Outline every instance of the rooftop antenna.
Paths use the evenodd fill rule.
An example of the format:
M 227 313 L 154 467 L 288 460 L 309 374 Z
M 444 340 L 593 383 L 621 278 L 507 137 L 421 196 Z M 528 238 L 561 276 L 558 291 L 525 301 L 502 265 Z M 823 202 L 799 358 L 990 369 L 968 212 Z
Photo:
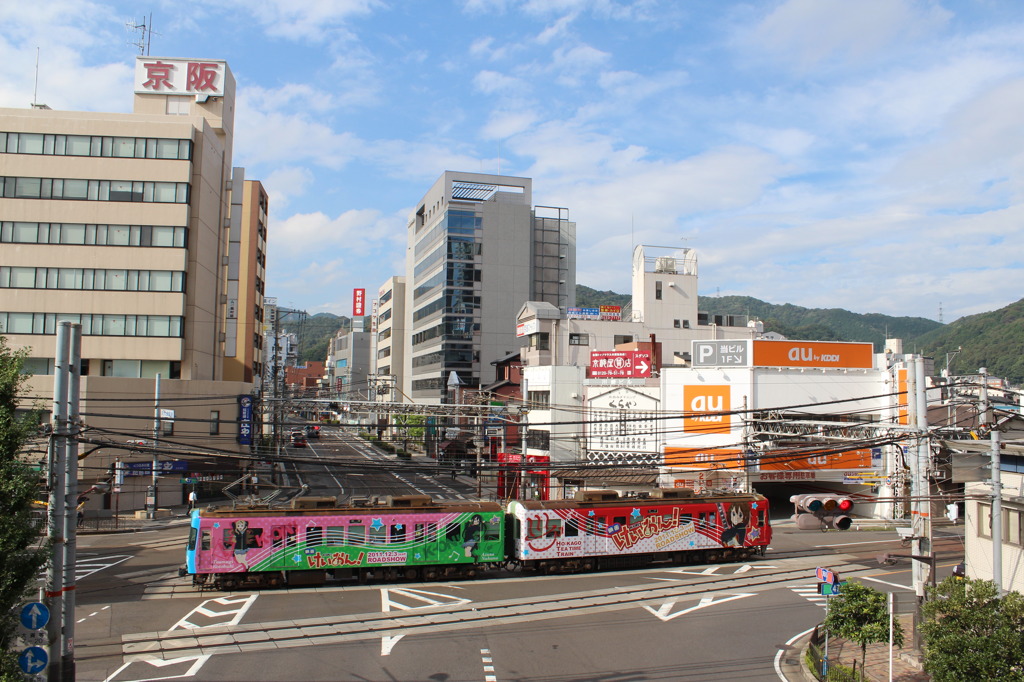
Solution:
M 39 63 L 40 49 L 37 45 L 37 54 L 35 68 L 35 76 L 32 106 L 36 108 L 38 101 L 37 93 L 38 89 Z
M 144 20 L 141 24 L 137 23 L 133 20 L 126 23 L 126 28 L 131 31 L 140 33 L 139 39 L 128 42 L 139 49 L 139 54 L 143 56 L 149 56 L 150 52 L 151 38 L 153 34 L 152 25 L 152 13 L 149 14 L 148 21 Z

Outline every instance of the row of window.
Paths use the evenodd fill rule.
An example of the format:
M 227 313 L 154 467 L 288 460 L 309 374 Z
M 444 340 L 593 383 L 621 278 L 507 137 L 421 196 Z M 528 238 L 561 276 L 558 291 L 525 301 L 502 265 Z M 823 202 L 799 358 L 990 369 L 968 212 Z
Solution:
M 6 221 L 0 223 L 0 243 L 58 244 L 79 245 L 165 247 L 185 247 L 187 238 L 187 228 L 182 226 L 122 225 L 63 223 L 46 223 Z
M 66 321 L 82 325 L 82 334 L 96 336 L 173 337 L 182 337 L 183 318 L 179 316 L 99 314 L 38 313 L 24 312 L 0 312 L 0 334 L 15 334 L 54 335 L 59 322 Z
M 480 324 L 469 317 L 446 317 L 445 321 L 433 327 L 414 334 L 412 338 L 412 345 L 416 346 L 425 343 L 434 339 L 443 337 L 447 340 L 460 340 L 469 341 L 473 339 L 474 334 L 478 334 L 480 330 Z
M 148 360 L 131 360 L 117 359 L 115 360 L 103 360 L 101 367 L 101 376 L 128 378 L 155 378 L 159 373 L 163 378 L 174 379 L 180 379 L 180 361 Z M 35 375 L 53 375 L 55 371 L 55 362 L 53 358 L 25 358 L 21 373 Z M 81 376 L 90 376 L 90 359 L 82 358 L 80 368 Z
M 183 160 L 191 160 L 192 141 L 185 139 L 173 139 L 72 135 L 35 133 L 0 132 L 0 152 L 25 154 L 125 158 Z
M 127 291 L 184 292 L 185 273 L 180 271 L 124 270 L 106 269 L 59 268 L 0 266 L 0 288 L 53 289 Z
M 184 204 L 189 202 L 189 184 L 182 182 L 112 180 L 98 180 L 22 177 L 2 177 L 0 181 L 3 198 L 24 198 L 157 203 L 175 203 Z
M 450 541 L 461 541 L 465 533 L 464 524 L 453 523 L 440 527 L 435 523 L 398 524 L 392 525 L 353 523 L 339 526 L 309 526 L 304 528 L 306 547 L 354 545 L 359 546 L 365 545 L 402 544 L 413 542 L 436 541 L 443 537 Z M 230 525 L 221 529 L 218 534 L 224 549 L 253 549 L 267 545 L 276 548 L 293 546 L 299 542 L 300 526 L 283 524 L 264 528 L 250 526 L 241 534 Z M 483 524 L 482 541 L 493 541 L 499 539 L 499 527 L 494 524 Z M 199 539 L 201 550 L 211 550 L 211 530 L 204 529 Z
M 1004 502 L 1002 509 L 1002 537 L 1003 543 L 1018 546 L 1024 546 L 1024 510 L 1006 506 Z M 992 505 L 988 503 L 979 503 L 979 537 L 992 539 Z

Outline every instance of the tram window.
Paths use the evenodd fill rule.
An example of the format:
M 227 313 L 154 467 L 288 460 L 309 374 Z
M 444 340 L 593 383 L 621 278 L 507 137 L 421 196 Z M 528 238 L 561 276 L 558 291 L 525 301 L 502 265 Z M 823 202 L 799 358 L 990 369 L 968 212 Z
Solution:
M 584 519 L 584 533 L 587 535 L 595 535 L 595 519 L 592 517 L 588 517 Z
M 318 546 L 323 544 L 323 527 L 314 527 L 306 527 L 306 545 L 309 547 Z
M 705 527 L 707 526 L 707 513 L 702 511 L 699 515 L 699 521 L 698 526 Z
M 613 524 L 617 524 L 621 527 L 627 525 L 627 516 L 621 516 L 619 517 L 613 517 Z
M 370 525 L 369 540 L 371 544 L 382 544 L 387 542 L 387 526 L 381 525 L 375 527 Z
M 196 528 L 192 527 L 189 531 L 189 537 L 187 543 L 187 551 L 194 551 L 196 547 L 196 544 L 198 533 Z
M 333 526 L 327 528 L 326 543 L 330 545 L 343 545 L 345 542 L 345 528 L 342 526 Z
M 230 524 L 222 529 L 222 544 L 225 549 L 230 549 L 234 548 L 234 534 Z
M 492 517 L 484 522 L 484 539 L 493 541 L 499 539 L 500 529 L 500 523 L 491 523 L 490 521 L 497 517 Z
M 424 539 L 425 529 L 424 524 L 415 524 L 414 533 L 414 538 L 416 542 L 420 542 Z
M 436 523 L 427 523 L 427 541 L 436 541 L 438 538 L 438 531 Z
M 565 521 L 564 531 L 566 537 L 577 537 L 579 534 L 579 530 L 577 524 L 578 522 L 574 519 L 569 519 Z
M 717 526 L 717 516 L 715 512 L 711 512 L 709 515 L 709 520 L 711 527 L 713 527 Z
M 446 526 L 446 538 L 451 541 L 459 539 L 461 535 L 461 531 L 459 523 L 451 523 Z
M 348 527 L 348 544 L 353 545 L 364 545 L 366 538 L 366 526 L 359 524 L 353 524 Z
M 688 512 L 681 512 L 679 516 L 680 521 L 680 525 L 692 524 L 693 520 L 692 518 L 692 514 Z
M 513 531 L 514 537 L 518 538 L 522 537 L 521 530 L 521 526 L 522 526 L 521 522 L 519 518 L 514 518 Z
M 556 538 L 562 535 L 562 519 L 548 519 L 546 522 L 544 536 L 550 538 Z
M 202 550 L 207 551 L 211 549 L 211 535 L 209 530 L 203 530 L 201 538 L 201 544 L 200 546 Z
M 406 528 L 404 524 L 391 525 L 390 532 L 390 543 L 403 543 L 406 539 Z

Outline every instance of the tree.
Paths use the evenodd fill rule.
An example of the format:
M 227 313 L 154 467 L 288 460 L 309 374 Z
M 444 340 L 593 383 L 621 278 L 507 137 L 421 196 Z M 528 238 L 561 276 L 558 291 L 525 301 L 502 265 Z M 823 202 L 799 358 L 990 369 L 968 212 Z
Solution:
M 987 679 L 1005 681 L 1024 680 L 1024 596 L 1013 591 L 1000 598 L 995 583 L 983 580 L 962 579 L 951 576 L 929 590 L 929 599 L 922 607 L 923 622 L 920 627 L 924 642 L 924 669 L 937 682 L 970 681 Z
M 841 637 L 860 644 L 862 652 L 861 664 L 863 669 L 867 645 L 873 643 L 889 643 L 889 615 L 885 594 L 856 582 L 848 582 L 843 585 L 840 594 L 830 599 L 825 625 L 830 635 Z M 903 632 L 900 623 L 894 620 L 892 638 L 895 646 L 903 646 Z
M 32 503 L 38 493 L 38 475 L 22 457 L 22 450 L 27 441 L 38 432 L 40 413 L 36 410 L 17 414 L 18 397 L 28 377 L 21 373 L 26 353 L 11 351 L 4 336 L 0 336 L 0 679 L 22 679 L 13 645 L 18 623 L 17 608 L 26 598 L 40 570 L 48 561 L 48 551 L 40 536 L 42 520 L 32 517 Z

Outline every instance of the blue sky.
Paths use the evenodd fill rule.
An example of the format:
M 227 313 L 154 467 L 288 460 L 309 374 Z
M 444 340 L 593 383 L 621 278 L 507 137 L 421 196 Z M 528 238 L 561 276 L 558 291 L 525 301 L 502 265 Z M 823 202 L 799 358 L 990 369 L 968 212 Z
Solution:
M 566 207 L 577 224 L 579 284 L 629 294 L 632 244 L 691 247 L 698 252 L 701 295 L 749 295 L 771 302 L 945 320 L 999 308 L 1024 297 L 1024 3 L 1017 0 L 344 0 L 232 0 L 124 2 L 117 0 L 46 0 L 39 2 L 0 2 L 0 106 L 24 107 L 32 101 L 37 47 L 40 64 L 38 99 L 55 109 L 130 111 L 136 39 L 124 24 L 152 17 L 151 56 L 227 59 L 239 85 L 234 163 L 264 183 L 271 196 L 268 294 L 289 307 L 351 315 L 352 288 L 366 288 L 370 299 L 387 276 L 404 273 L 405 222 L 412 207 L 445 169 L 532 177 L 535 204 Z

